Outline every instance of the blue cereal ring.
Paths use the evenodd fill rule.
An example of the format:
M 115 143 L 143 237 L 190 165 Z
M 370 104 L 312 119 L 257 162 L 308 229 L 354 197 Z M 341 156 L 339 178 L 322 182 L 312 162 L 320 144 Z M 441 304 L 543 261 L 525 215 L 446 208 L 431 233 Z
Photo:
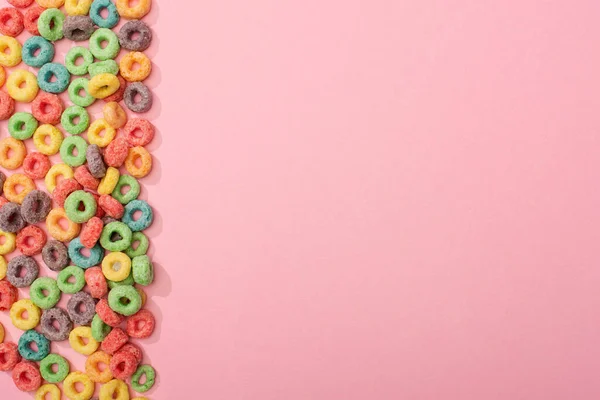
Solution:
M 120 16 L 114 3 L 110 0 L 94 0 L 90 8 L 89 16 L 95 24 L 101 28 L 112 28 L 117 25 L 120 19 Z M 108 15 L 105 19 L 101 14 L 104 9 L 108 10 Z
M 41 36 L 32 36 L 24 42 L 22 49 L 22 59 L 25 64 L 29 66 L 39 68 L 53 60 L 55 53 L 55 49 L 53 44 Z M 39 49 L 39 54 L 35 54 Z
M 124 214 L 122 220 L 131 230 L 133 232 L 141 231 L 147 228 L 152 224 L 153 218 L 153 211 L 146 201 L 136 199 L 128 203 L 125 207 Z M 141 211 L 142 215 L 136 220 L 134 220 L 134 215 L 136 211 Z
M 56 94 L 64 92 L 69 87 L 71 75 L 64 65 L 56 63 L 47 63 L 41 67 L 38 73 L 38 85 L 43 91 Z M 54 75 L 57 81 L 53 82 L 51 80 Z
M 21 356 L 25 359 L 31 361 L 40 361 L 48 355 L 50 351 L 50 343 L 48 339 L 40 333 L 34 330 L 27 330 L 20 338 L 18 344 L 18 350 Z M 31 347 L 31 343 L 35 342 L 37 346 L 38 350 L 34 351 Z
M 90 253 L 89 257 L 84 256 L 81 251 L 84 247 L 79 238 L 74 238 L 69 244 L 68 249 L 68 253 L 72 263 L 84 269 L 87 269 L 100 264 L 101 261 L 104 255 L 104 249 L 97 243 L 93 248 L 89 249 Z

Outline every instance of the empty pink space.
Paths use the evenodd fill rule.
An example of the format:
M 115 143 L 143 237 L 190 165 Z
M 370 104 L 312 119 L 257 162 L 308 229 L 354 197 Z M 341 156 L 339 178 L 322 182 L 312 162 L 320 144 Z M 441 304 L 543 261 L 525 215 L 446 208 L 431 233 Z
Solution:
M 143 348 L 161 377 L 150 400 L 189 398 L 217 400 L 509 400 L 590 400 L 600 396 L 600 290 L 600 72 L 600 2 L 592 1 L 344 0 L 154 1 L 155 65 L 156 124 L 161 134 L 153 152 L 157 165 L 144 193 L 160 216 L 150 235 L 158 269 L 156 286 L 148 290 L 161 327 Z M 0 398 L 14 400 L 33 398 L 15 390 L 8 374 L 0 373 Z

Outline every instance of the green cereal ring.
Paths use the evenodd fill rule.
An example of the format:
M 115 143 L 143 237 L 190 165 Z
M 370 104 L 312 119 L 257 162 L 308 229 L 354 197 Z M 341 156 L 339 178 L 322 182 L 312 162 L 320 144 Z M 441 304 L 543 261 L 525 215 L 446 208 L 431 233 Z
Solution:
M 17 112 L 10 118 L 8 124 L 8 128 L 10 135 L 16 139 L 25 140 L 31 138 L 38 126 L 38 122 L 31 113 L 23 112 Z
M 152 263 L 147 255 L 143 255 L 132 258 L 132 274 L 135 282 L 140 285 L 147 286 L 153 282 L 154 278 L 154 274 L 153 267 Z
M 95 199 L 92 194 L 81 190 L 77 190 L 70 194 L 65 201 L 64 206 L 65 212 L 68 218 L 73 222 L 78 223 L 82 223 L 86 222 L 96 214 L 97 208 L 97 204 Z M 79 208 L 83 205 L 83 210 Z
M 73 135 L 77 135 L 82 133 L 88 128 L 90 123 L 90 119 L 89 114 L 86 109 L 78 105 L 74 105 L 67 108 L 63 113 L 61 117 L 61 123 L 64 129 L 69 133 Z M 79 121 L 75 122 L 76 118 Z
M 146 235 L 140 231 L 136 232 L 133 232 L 131 245 L 124 252 L 131 258 L 132 258 L 146 254 L 149 246 L 149 241 Z M 136 246 L 135 250 L 133 246 L 137 241 L 138 243 L 137 248 Z
M 109 280 L 107 280 L 108 288 L 112 289 L 118 286 L 133 286 L 135 283 L 132 273 L 130 273 L 129 276 L 122 281 L 118 282 Z
M 140 365 L 132 376 L 131 379 L 131 386 L 133 390 L 139 393 L 143 393 L 149 390 L 153 387 L 155 383 L 156 373 L 154 368 L 149 365 Z M 144 383 L 142 384 L 139 382 L 144 374 L 146 378 Z
M 117 75 L 119 71 L 119 64 L 114 60 L 110 59 L 104 61 L 96 62 L 90 65 L 88 71 L 90 78 L 103 73 L 108 73 L 113 75 Z
M 89 80 L 85 78 L 77 78 L 72 81 L 69 86 L 68 89 L 69 98 L 73 104 L 83 107 L 87 107 L 94 103 L 96 99 L 89 94 L 88 87 Z M 84 96 L 79 93 L 83 90 Z
M 57 279 L 58 288 L 64 293 L 73 294 L 78 292 L 82 290 L 86 283 L 85 280 L 85 274 L 83 269 L 79 267 L 75 266 L 69 266 L 64 269 L 58 274 Z M 74 278 L 74 282 L 70 282 L 71 278 Z
M 49 8 L 43 12 L 39 17 L 38 22 L 38 29 L 41 36 L 46 39 L 50 41 L 55 41 L 59 40 L 63 38 L 63 24 L 65 20 L 65 16 L 59 9 L 55 8 Z
M 131 316 L 140 310 L 142 305 L 142 301 L 140 293 L 132 286 L 126 285 L 122 285 L 112 288 L 108 295 L 108 302 L 111 309 L 120 314 L 127 316 Z
M 65 66 L 69 72 L 73 75 L 84 75 L 88 73 L 88 67 L 94 62 L 94 58 L 91 52 L 87 48 L 79 46 L 75 46 L 69 50 L 65 57 Z M 77 66 L 77 60 L 81 58 L 83 59 L 83 63 Z
M 71 167 L 75 167 L 83 165 L 86 161 L 87 144 L 86 140 L 79 136 L 69 136 L 63 139 L 60 149 L 60 155 L 63 162 Z M 74 150 L 78 150 L 76 154 L 74 154 Z
M 131 201 L 137 199 L 140 193 L 140 184 L 136 179 L 129 175 L 124 174 L 120 176 L 116 186 L 112 193 L 112 197 L 119 201 L 122 204 L 127 204 Z M 127 187 L 127 185 L 130 189 L 123 194 L 122 189 Z
M 70 372 L 70 368 L 69 364 L 67 360 L 61 356 L 57 354 L 48 354 L 40 363 L 40 372 L 44 380 L 50 383 L 58 383 L 63 381 Z M 55 373 L 53 366 L 55 365 L 58 367 Z
M 93 318 L 91 325 L 91 332 L 92 336 L 96 341 L 100 342 L 104 340 L 108 334 L 112 331 L 112 327 L 102 321 L 102 320 L 97 313 Z
M 105 28 L 100 28 L 95 31 L 90 38 L 89 43 L 89 48 L 94 57 L 100 60 L 114 59 L 118 54 L 120 50 L 120 44 L 117 36 L 112 30 Z M 103 42 L 106 42 L 106 47 L 102 46 Z
M 61 298 L 61 292 L 56 281 L 54 279 L 47 277 L 38 277 L 32 284 L 30 288 L 30 297 L 33 303 L 42 309 L 49 309 L 55 306 Z M 47 291 L 47 294 L 43 293 Z
M 103 228 L 100 240 L 101 246 L 107 250 L 114 252 L 118 252 L 126 250 L 131 245 L 132 239 L 132 231 L 125 223 L 117 221 L 108 224 Z M 117 236 L 117 240 L 113 240 L 113 236 Z

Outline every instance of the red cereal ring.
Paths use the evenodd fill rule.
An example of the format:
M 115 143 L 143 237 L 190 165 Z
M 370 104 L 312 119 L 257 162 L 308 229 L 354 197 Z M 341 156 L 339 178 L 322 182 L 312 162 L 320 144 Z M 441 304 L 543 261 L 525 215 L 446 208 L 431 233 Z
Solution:
M 21 361 L 21 357 L 16 344 L 10 342 L 0 343 L 0 371 L 10 371 Z
M 113 218 L 120 219 L 124 216 L 124 206 L 120 202 L 109 195 L 100 195 L 98 202 L 99 208 L 103 209 L 107 215 Z
M 90 249 L 93 248 L 99 239 L 103 229 L 104 225 L 101 218 L 95 216 L 88 220 L 85 224 L 82 229 L 79 237 L 81 242 L 85 247 Z
M 30 6 L 34 1 L 35 0 L 8 0 L 8 3 L 14 6 L 14 7 L 23 8 Z
M 45 177 L 51 166 L 50 160 L 48 156 L 38 152 L 34 152 L 27 154 L 23 162 L 23 169 L 25 174 L 32 179 L 42 179 Z
M 8 7 L 0 9 L 0 33 L 9 36 L 15 37 L 19 35 L 24 29 L 24 17 L 21 11 L 15 8 L 11 7 Z
M 140 348 L 136 345 L 132 343 L 127 343 L 117 352 L 127 352 L 133 354 L 135 358 L 138 365 L 140 364 L 143 358 L 143 354 Z
M 96 305 L 96 312 L 102 321 L 108 325 L 112 327 L 117 327 L 123 322 L 124 318 L 122 315 L 118 314 L 111 309 L 106 298 L 102 298 Z
M 100 181 L 92 176 L 89 170 L 86 165 L 82 165 L 74 169 L 74 177 L 81 186 L 86 189 L 93 190 L 97 190 Z
M 1 197 L 0 195 L 0 208 L 4 205 L 9 202 L 5 197 Z
M 129 145 L 126 139 L 121 137 L 118 137 L 108 144 L 104 152 L 104 160 L 107 165 L 111 167 L 119 168 L 125 161 L 128 155 L 129 151 Z
M 60 97 L 56 95 L 42 91 L 41 90 L 37 96 L 31 104 L 32 115 L 41 123 L 46 124 L 56 125 L 61 121 L 61 117 L 64 110 L 64 104 Z
M 17 288 L 10 283 L 6 280 L 0 280 L 0 311 L 6 311 L 10 309 L 13 304 L 17 301 L 19 296 Z
M 56 202 L 59 207 L 63 207 L 66 199 L 70 194 L 78 190 L 83 190 L 82 186 L 73 178 L 68 178 L 70 179 L 65 179 L 60 181 L 56 186 L 56 187 L 52 193 L 53 200 Z
M 95 217 L 102 218 L 106 215 L 105 211 L 100 207 L 97 207 L 97 211 L 96 212 Z M 100 197 L 101 196 L 95 193 L 91 193 L 94 198 L 96 202 L 97 205 Z
M 98 299 L 104 297 L 108 292 L 108 285 L 106 279 L 103 274 L 101 267 L 93 267 L 85 270 L 85 280 L 88 287 L 90 291 L 91 296 Z
M 15 384 L 18 389 L 24 392 L 31 392 L 37 390 L 41 386 L 42 380 L 38 365 L 36 363 L 29 361 L 20 361 L 14 368 L 12 374 L 12 378 Z
M 134 118 L 129 120 L 123 129 L 126 139 L 131 146 L 145 146 L 151 142 L 154 137 L 155 133 L 155 128 L 152 123 L 145 119 L 138 118 Z
M 111 355 L 115 354 L 115 353 L 125 345 L 129 339 L 127 335 L 121 328 L 115 327 L 106 337 L 102 342 L 101 346 L 101 350 Z
M 15 110 L 15 100 L 11 97 L 5 91 L 0 91 L 0 120 L 6 120 L 10 118 L 13 114 Z
M 46 233 L 42 229 L 37 226 L 33 225 L 29 225 L 17 233 L 16 240 L 16 245 L 19 250 L 23 254 L 27 256 L 31 256 L 36 255 L 41 253 L 42 249 L 46 243 L 47 239 Z
M 24 26 L 27 31 L 31 34 L 36 36 L 40 35 L 38 28 L 38 20 L 40 16 L 45 10 L 44 8 L 36 4 L 32 7 L 26 10 L 24 16 Z
M 129 352 L 125 352 L 119 351 L 113 355 L 110 362 L 109 367 L 114 377 L 123 381 L 127 379 L 133 375 L 137 368 L 138 364 L 136 356 Z
M 120 87 L 119 88 L 116 92 L 109 96 L 103 99 L 106 102 L 119 102 L 123 100 L 124 94 L 128 83 L 121 75 L 117 75 L 117 77 L 120 83 Z
M 149 337 L 153 332 L 155 328 L 155 319 L 152 313 L 146 309 L 142 309 L 137 313 L 127 319 L 127 325 L 126 330 L 128 335 L 131 337 L 140 339 Z

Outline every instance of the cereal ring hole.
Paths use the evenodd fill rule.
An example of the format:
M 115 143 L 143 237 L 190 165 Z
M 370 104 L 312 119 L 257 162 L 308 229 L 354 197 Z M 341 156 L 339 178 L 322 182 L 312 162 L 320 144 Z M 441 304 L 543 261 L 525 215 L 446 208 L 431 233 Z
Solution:
M 107 19 L 109 16 L 109 11 L 107 7 L 102 7 L 99 12 L 99 14 L 102 18 L 103 19 Z
M 84 302 L 79 302 L 75 308 L 76 312 L 83 314 L 84 313 L 87 311 L 87 308 Z M 87 341 L 87 338 L 81 338 L 80 336 L 80 342 L 82 339 L 86 339 Z
M 69 229 L 70 225 L 70 223 L 66 217 L 62 217 L 58 220 L 58 224 L 57 224 L 63 231 L 67 231 Z M 57 255 L 56 257 L 58 257 Z
M 131 189 L 130 185 L 124 185 L 120 187 L 120 192 L 122 195 L 126 195 Z
M 61 329 L 61 326 L 58 320 L 54 318 L 53 318 L 51 322 L 51 326 L 58 331 Z M 58 372 L 58 364 L 52 364 L 52 371 L 54 372 Z
M 118 232 L 114 231 L 116 232 L 112 232 L 110 239 L 111 242 L 117 242 L 123 239 L 121 235 Z
M 39 350 L 39 349 L 36 342 L 35 341 L 31 341 L 29 344 L 29 348 L 33 351 L 37 353 Z
M 49 369 L 53 372 L 51 373 L 57 373 L 59 370 L 59 365 L 56 363 L 52 364 L 51 365 Z M 53 326 L 55 326 L 57 330 L 58 328 L 59 330 L 60 326 L 56 320 L 53 321 Z M 54 325 L 54 322 L 56 322 L 56 325 Z
M 80 336 L 78 339 L 79 343 L 83 346 L 86 346 L 89 342 L 89 338 Z M 84 312 L 86 310 L 84 310 L 80 312 Z M 85 307 L 85 306 L 83 307 L 84 309 Z M 82 308 L 81 307 L 77 307 L 80 308 Z
M 77 393 L 82 393 L 85 389 L 85 387 L 83 383 L 79 381 L 78 381 L 74 383 L 73 388 Z

